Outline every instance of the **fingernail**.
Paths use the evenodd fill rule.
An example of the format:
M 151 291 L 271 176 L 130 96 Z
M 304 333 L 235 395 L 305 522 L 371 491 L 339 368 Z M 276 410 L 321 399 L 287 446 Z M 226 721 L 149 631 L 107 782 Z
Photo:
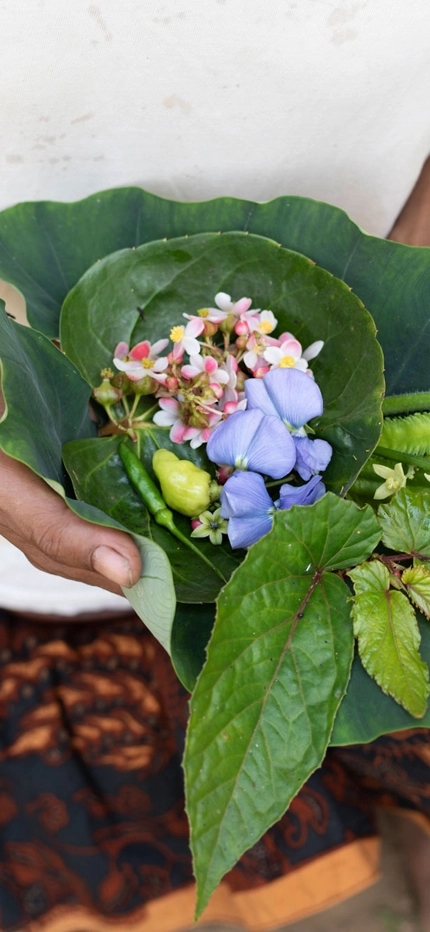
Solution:
M 101 545 L 92 553 L 92 564 L 94 570 L 112 581 L 122 586 L 129 588 L 132 586 L 132 577 L 130 564 L 126 558 L 116 551 L 106 546 Z

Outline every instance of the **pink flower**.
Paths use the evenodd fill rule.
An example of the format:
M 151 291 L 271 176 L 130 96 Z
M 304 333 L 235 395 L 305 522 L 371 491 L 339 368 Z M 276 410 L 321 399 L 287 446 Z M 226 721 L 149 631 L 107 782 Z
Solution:
M 308 370 L 308 360 L 316 357 L 324 345 L 323 341 L 317 341 L 312 344 L 303 352 L 301 344 L 289 333 L 285 333 L 280 336 L 279 346 L 268 346 L 263 355 L 265 360 L 270 363 L 271 368 L 295 368 L 304 372 Z
M 204 328 L 204 320 L 194 316 L 184 328 L 182 325 L 175 326 L 171 329 L 170 338 L 174 345 L 172 354 L 175 361 L 181 361 L 184 352 L 191 356 L 200 354 L 200 345 L 195 338 L 203 332 Z
M 166 377 L 161 375 L 168 366 L 168 362 L 167 357 L 158 357 L 158 355 L 167 345 L 169 341 L 165 338 L 152 344 L 148 341 L 142 341 L 130 350 L 128 345 L 124 342 L 120 342 L 115 349 L 114 354 L 114 364 L 117 369 L 125 372 L 130 380 L 137 381 L 149 375 L 157 381 L 164 381 Z
M 157 426 L 166 427 L 171 427 L 169 436 L 173 443 L 184 443 L 184 435 L 187 428 L 182 422 L 179 410 L 179 404 L 177 400 L 173 398 L 160 398 L 159 405 L 162 410 L 157 412 L 153 417 L 153 421 Z
M 182 376 L 188 379 L 192 379 L 205 372 L 210 378 L 210 380 L 221 384 L 226 384 L 229 380 L 229 375 L 222 367 L 218 367 L 216 360 L 212 356 L 190 355 L 190 364 L 182 366 L 181 371 Z

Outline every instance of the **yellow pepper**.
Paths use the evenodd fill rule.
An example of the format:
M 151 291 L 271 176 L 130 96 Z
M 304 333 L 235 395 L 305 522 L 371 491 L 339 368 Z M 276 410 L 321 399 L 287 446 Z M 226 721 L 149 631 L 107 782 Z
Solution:
M 208 508 L 211 502 L 219 497 L 219 485 L 212 480 L 209 473 L 187 460 L 182 460 L 168 450 L 160 449 L 153 456 L 152 465 L 160 484 L 163 497 L 167 505 L 182 514 L 191 517 L 197 516 Z

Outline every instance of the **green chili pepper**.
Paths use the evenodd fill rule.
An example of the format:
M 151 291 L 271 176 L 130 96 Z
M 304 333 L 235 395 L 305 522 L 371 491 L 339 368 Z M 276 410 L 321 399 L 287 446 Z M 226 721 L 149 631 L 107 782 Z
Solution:
M 125 442 L 120 442 L 118 451 L 130 483 L 139 495 L 149 511 L 153 516 L 156 523 L 164 527 L 178 539 L 192 550 L 225 582 L 227 581 L 224 576 L 212 562 L 206 558 L 204 554 L 176 527 L 172 513 L 166 506 L 164 499 L 139 458 Z

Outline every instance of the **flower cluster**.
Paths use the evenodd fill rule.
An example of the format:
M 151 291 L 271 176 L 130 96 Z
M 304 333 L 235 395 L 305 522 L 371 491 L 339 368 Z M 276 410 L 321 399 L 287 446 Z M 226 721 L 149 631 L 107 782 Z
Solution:
M 290 369 L 285 370 L 275 369 L 266 374 L 263 379 L 248 379 L 245 385 L 247 409 L 233 414 L 216 429 L 209 439 L 207 449 L 208 458 L 218 465 L 229 466 L 235 470 L 222 488 L 220 517 L 228 520 L 228 535 L 232 548 L 249 546 L 270 530 L 276 509 L 288 509 L 294 504 L 312 504 L 326 492 L 320 475 L 326 468 L 331 458 L 332 448 L 326 441 L 318 439 L 312 440 L 306 435 L 305 424 L 312 418 L 321 415 L 323 406 L 322 396 L 319 387 L 300 370 Z M 306 483 L 298 487 L 285 482 L 280 488 L 278 501 L 273 502 L 266 488 L 263 475 L 276 479 L 286 478 L 294 469 Z
M 301 344 L 290 332 L 284 332 L 277 338 L 272 335 L 279 323 L 271 310 L 251 309 L 251 298 L 244 297 L 235 302 L 227 293 L 219 292 L 215 297 L 215 307 L 201 308 L 195 315 L 185 314 L 187 324 L 174 326 L 170 332 L 171 350 L 163 355 L 170 341 L 165 338 L 151 344 L 147 339 L 130 348 L 124 341 L 115 348 L 113 363 L 118 373 L 111 381 L 118 395 L 134 395 L 133 415 L 141 395 L 155 394 L 160 409 L 154 414 L 154 422 L 159 426 L 170 428 L 170 439 L 176 443 L 190 442 L 191 447 L 196 448 L 207 441 L 216 427 L 233 413 L 251 406 L 245 390 L 247 381 L 261 380 L 273 369 L 296 369 L 314 378 L 308 364 L 322 349 L 324 341 L 316 341 L 303 351 Z M 130 417 L 122 429 L 132 429 Z
M 131 348 L 123 341 L 115 349 L 113 362 L 118 374 L 103 370 L 103 383 L 93 393 L 104 406 L 117 431 L 126 431 L 136 440 L 139 430 L 148 426 L 148 413 L 137 414 L 140 396 L 153 394 L 158 402 L 152 422 L 169 430 L 170 440 L 178 445 L 188 441 L 193 449 L 207 442 L 207 455 L 217 466 L 217 477 L 223 485 L 220 508 L 207 489 L 210 477 L 208 473 L 193 477 L 193 488 L 205 483 L 199 515 L 195 497 L 191 502 L 188 490 L 190 464 L 162 450 L 163 462 L 153 464 L 167 504 L 192 518 L 192 537 L 208 537 L 213 544 L 221 544 L 223 533 L 227 533 L 232 547 L 248 547 L 271 529 L 275 510 L 289 508 L 294 504 L 312 504 L 325 493 L 321 475 L 329 463 L 333 449 L 326 441 L 308 437 L 307 422 L 322 414 L 323 405 L 321 392 L 308 365 L 321 351 L 324 341 L 318 340 L 304 350 L 293 334 L 288 331 L 273 337 L 278 322 L 272 310 L 253 309 L 251 298 L 244 297 L 235 302 L 223 291 L 215 296 L 215 307 L 202 308 L 195 314 L 185 314 L 186 324 L 174 326 L 170 332 L 171 349 L 167 337 L 154 342 L 144 340 Z M 263 477 L 284 481 L 274 502 L 270 496 Z M 306 484 L 294 484 L 298 477 Z

